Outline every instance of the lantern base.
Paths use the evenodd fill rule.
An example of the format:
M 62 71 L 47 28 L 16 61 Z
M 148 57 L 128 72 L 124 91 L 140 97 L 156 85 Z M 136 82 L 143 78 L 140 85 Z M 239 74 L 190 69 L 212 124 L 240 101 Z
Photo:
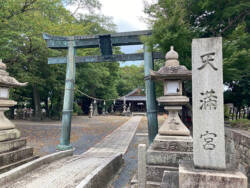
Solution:
M 157 101 L 162 105 L 167 106 L 174 106 L 187 105 L 185 104 L 189 103 L 189 98 L 185 96 L 177 95 L 169 95 L 165 96 L 162 96 L 158 98 L 157 97 Z
M 21 134 L 19 130 L 17 129 L 11 129 L 9 130 L 0 130 L 0 142 L 5 141 L 16 139 L 20 138 Z
M 9 119 L 8 120 L 4 114 L 4 112 L 8 110 L 8 108 L 4 107 L 0 107 L 0 132 L 1 130 L 14 129 L 15 127 L 15 126 Z
M 161 135 L 163 135 L 188 136 L 190 135 L 190 131 L 189 130 L 183 123 L 180 118 L 177 112 L 183 108 L 180 106 L 169 106 L 164 108 L 165 109 L 169 111 L 169 115 L 167 119 L 166 119 L 161 127 L 160 126 L 159 133 Z

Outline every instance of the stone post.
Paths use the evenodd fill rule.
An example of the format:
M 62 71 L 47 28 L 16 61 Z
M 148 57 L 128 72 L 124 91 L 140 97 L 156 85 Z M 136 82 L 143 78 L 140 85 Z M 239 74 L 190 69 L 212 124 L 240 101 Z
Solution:
M 93 112 L 93 106 L 91 102 L 89 109 L 89 118 L 92 118 Z
M 123 114 L 127 113 L 126 112 L 126 100 L 124 95 L 123 106 Z
M 102 114 L 105 115 L 106 113 L 105 108 L 106 104 L 105 100 L 103 103 Z
M 111 113 L 114 113 L 114 104 L 112 104 L 111 107 Z
M 146 145 L 144 144 L 139 144 L 138 149 L 138 188 L 146 188 Z
M 194 160 L 189 162 L 185 161 L 182 162 L 179 167 L 179 188 L 207 187 L 230 188 L 247 188 L 247 177 L 239 171 L 235 169 L 226 169 L 225 154 L 225 141 L 224 122 L 223 81 L 223 75 L 222 64 L 223 60 L 222 55 L 222 38 L 221 37 L 193 39 L 192 46 L 192 82 L 193 116 L 193 156 Z
M 194 165 L 199 168 L 222 169 L 226 168 L 225 158 L 224 117 L 224 108 L 223 94 L 224 88 L 223 84 L 222 57 L 222 38 L 194 39 L 192 43 L 192 78 L 193 112 L 193 129 L 194 151 Z
M 98 101 L 94 100 L 93 107 L 93 116 L 97 116 L 98 114 L 98 109 L 97 102 Z

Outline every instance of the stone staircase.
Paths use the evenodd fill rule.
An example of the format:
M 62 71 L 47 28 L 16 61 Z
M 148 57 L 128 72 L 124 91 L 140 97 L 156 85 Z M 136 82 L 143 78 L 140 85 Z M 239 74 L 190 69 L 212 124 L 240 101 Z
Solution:
M 0 173 L 3 173 L 12 169 L 23 164 L 38 158 L 38 156 L 34 156 L 33 153 L 33 148 L 28 146 L 26 146 L 27 141 L 26 138 L 13 138 L 9 140 L 0 141 Z

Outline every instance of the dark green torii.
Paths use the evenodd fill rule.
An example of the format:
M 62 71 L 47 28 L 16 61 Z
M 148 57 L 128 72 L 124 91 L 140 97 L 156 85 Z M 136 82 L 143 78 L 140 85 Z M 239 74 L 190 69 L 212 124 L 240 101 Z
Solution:
M 67 37 L 61 36 L 54 36 L 46 34 L 43 34 L 43 38 L 46 40 L 48 48 L 57 49 L 68 49 L 68 53 L 67 57 L 48 58 L 48 64 L 60 64 L 67 63 L 65 87 L 64 99 L 62 117 L 62 130 L 60 139 L 60 143 L 57 147 L 58 150 L 67 150 L 73 148 L 70 144 L 71 121 L 72 117 L 73 105 L 74 92 L 75 76 L 75 63 L 93 63 L 104 62 L 123 61 L 127 61 L 144 60 L 144 69 L 145 77 L 149 75 L 150 70 L 153 69 L 153 59 L 161 59 L 165 58 L 159 53 L 153 53 L 149 51 L 149 47 L 146 45 L 144 45 L 144 53 L 124 54 L 113 54 L 112 50 L 112 46 L 136 45 L 143 44 L 140 39 L 141 36 L 145 36 L 153 34 L 151 30 L 144 30 L 142 31 L 126 32 L 101 35 L 85 36 L 71 36 Z M 155 89 L 154 82 L 150 80 L 146 80 L 147 115 L 148 121 L 149 142 L 151 143 L 158 132 L 158 126 L 156 104 Z M 76 48 L 94 48 L 98 47 L 101 49 L 101 56 L 88 56 L 80 57 L 76 56 Z

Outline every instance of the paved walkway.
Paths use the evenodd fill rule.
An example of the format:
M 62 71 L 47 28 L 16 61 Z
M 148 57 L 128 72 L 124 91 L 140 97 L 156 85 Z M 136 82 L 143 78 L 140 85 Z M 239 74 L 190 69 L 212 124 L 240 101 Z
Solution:
M 92 172 L 105 163 L 113 159 L 116 155 L 120 153 L 125 154 L 132 139 L 135 133 L 140 121 L 142 117 L 136 116 L 130 119 L 120 127 L 118 128 L 112 133 L 104 138 L 101 142 L 97 144 L 86 152 L 80 155 L 76 156 L 68 157 L 52 163 L 48 165 L 44 165 L 37 169 L 23 176 L 7 185 L 1 186 L 7 188 L 17 188 L 21 187 L 28 188 L 62 188 L 75 187 L 85 178 Z

